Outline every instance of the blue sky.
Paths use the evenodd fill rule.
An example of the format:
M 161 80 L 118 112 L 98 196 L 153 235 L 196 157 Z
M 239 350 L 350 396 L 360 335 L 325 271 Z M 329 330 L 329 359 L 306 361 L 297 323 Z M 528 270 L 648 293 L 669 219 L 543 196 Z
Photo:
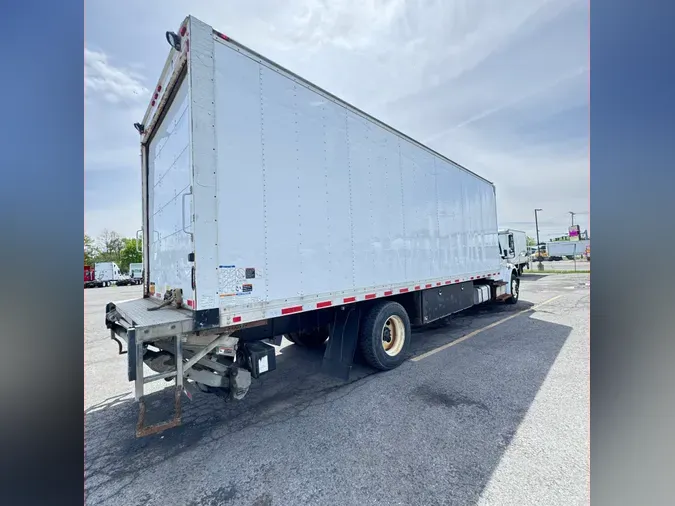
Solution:
M 142 117 L 169 50 L 163 32 L 175 29 L 187 14 L 194 15 L 246 45 L 473 170 L 497 184 L 499 223 L 534 234 L 533 209 L 540 208 L 541 239 L 563 234 L 570 223 L 569 211 L 579 212 L 574 221 L 589 230 L 589 6 L 586 0 L 330 0 L 219 2 L 194 1 L 189 12 L 182 1 L 88 1 L 85 14 L 85 229 L 95 237 L 105 228 L 133 237 L 141 222 L 139 138 L 132 125 Z

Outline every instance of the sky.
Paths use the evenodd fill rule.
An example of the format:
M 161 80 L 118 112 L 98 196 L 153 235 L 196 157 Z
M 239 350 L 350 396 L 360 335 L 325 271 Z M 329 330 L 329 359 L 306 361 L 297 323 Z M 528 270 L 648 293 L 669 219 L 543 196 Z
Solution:
M 189 13 L 229 36 L 488 179 L 496 184 L 500 227 L 520 229 L 535 237 L 534 209 L 539 207 L 539 230 L 541 241 L 565 234 L 571 222 L 569 211 L 575 211 L 574 222 L 590 232 L 589 113 L 589 7 L 588 0 L 301 0 L 193 1 L 189 12 L 185 3 L 174 0 L 115 1 L 89 0 L 85 12 L 85 233 L 97 237 L 105 228 L 132 238 L 141 225 L 141 182 L 139 137 L 132 124 L 142 118 L 169 51 L 164 32 L 175 31 Z

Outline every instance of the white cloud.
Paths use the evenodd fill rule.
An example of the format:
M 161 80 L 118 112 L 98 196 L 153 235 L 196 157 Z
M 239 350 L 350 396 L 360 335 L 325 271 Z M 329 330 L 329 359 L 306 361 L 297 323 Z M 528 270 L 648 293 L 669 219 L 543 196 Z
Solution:
M 91 50 L 85 47 L 84 53 L 85 71 L 85 90 L 115 105 L 124 103 L 133 104 L 147 99 L 149 91 L 142 83 L 139 77 L 135 72 L 111 65 L 105 53 Z

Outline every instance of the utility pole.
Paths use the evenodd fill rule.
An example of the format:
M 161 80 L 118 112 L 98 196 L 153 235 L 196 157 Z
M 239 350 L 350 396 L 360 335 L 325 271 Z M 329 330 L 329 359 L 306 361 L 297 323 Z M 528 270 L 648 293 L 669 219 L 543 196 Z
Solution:
M 571 225 L 574 226 L 574 217 L 576 213 L 577 215 L 577 213 L 570 211 L 569 210 L 569 214 L 571 215 Z
M 542 260 L 541 259 L 540 242 L 539 235 L 538 222 L 538 218 L 537 213 L 544 210 L 538 208 L 534 210 L 535 216 L 536 239 L 537 241 L 537 250 L 536 248 L 538 258 L 539 260 L 539 264 L 538 268 L 539 270 L 543 270 Z

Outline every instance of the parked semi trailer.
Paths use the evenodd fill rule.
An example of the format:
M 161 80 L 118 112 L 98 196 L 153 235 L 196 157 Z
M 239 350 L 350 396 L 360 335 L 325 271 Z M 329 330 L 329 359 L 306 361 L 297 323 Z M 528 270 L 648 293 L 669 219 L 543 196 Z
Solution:
M 548 257 L 549 261 L 557 261 L 562 260 L 566 257 L 574 258 L 576 256 L 585 255 L 586 247 L 590 245 L 590 240 L 580 240 L 578 241 L 554 241 L 547 243 Z
M 400 365 L 409 355 L 412 325 L 427 324 L 478 304 L 499 301 L 515 304 L 519 296 L 518 270 L 500 256 L 494 184 L 251 50 L 194 17 L 187 17 L 176 32 L 166 32 L 170 52 L 143 121 L 134 125 L 140 134 L 142 162 L 144 296 L 138 299 L 106 305 L 106 323 L 122 354 L 125 341 L 128 353 L 128 379 L 135 383 L 135 396 L 140 405 L 138 437 L 180 424 L 181 392 L 220 392 L 240 400 L 247 392 L 252 380 L 275 370 L 275 347 L 284 335 L 299 346 L 324 347 L 323 371 L 347 379 L 357 347 L 369 365 L 383 371 Z M 150 381 L 175 379 L 175 416 L 161 425 L 145 425 L 144 385 Z M 144 363 L 156 374 L 144 377 Z

